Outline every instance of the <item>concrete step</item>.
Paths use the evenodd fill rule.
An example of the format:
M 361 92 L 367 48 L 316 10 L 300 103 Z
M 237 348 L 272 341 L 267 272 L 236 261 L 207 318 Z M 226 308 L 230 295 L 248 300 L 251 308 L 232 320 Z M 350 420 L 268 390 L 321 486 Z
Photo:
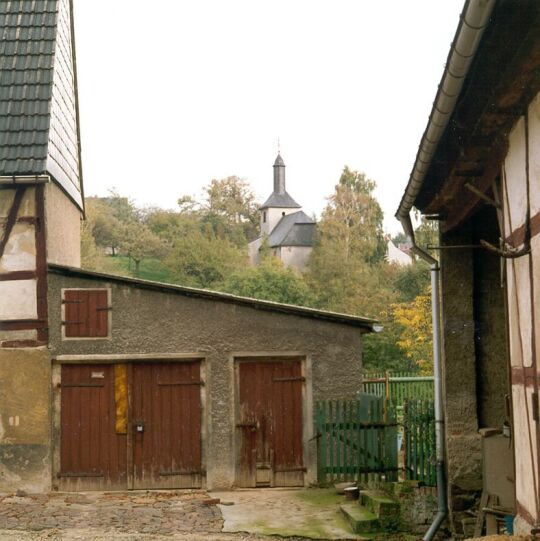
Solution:
M 354 533 L 361 534 L 375 533 L 375 532 L 379 531 L 380 527 L 379 521 L 376 515 L 364 507 L 359 506 L 357 502 L 345 502 L 340 505 L 340 509 L 343 514 L 350 525 Z
M 400 511 L 400 504 L 388 496 L 385 492 L 378 490 L 362 490 L 360 493 L 360 504 L 369 510 L 378 518 L 381 528 L 385 530 L 391 530 L 397 528 L 399 525 Z

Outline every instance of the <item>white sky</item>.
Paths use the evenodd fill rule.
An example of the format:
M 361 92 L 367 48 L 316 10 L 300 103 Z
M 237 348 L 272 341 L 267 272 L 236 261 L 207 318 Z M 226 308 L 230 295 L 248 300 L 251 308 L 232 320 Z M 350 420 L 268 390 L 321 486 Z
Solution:
M 345 165 L 363 171 L 378 183 L 376 195 L 385 212 L 385 228 L 393 233 L 401 229 L 393 217 L 406 184 L 431 107 L 464 0 L 127 0 L 74 0 L 85 195 L 104 195 L 114 186 L 123 195 L 133 197 L 137 203 L 174 208 L 179 195 L 198 194 L 211 179 L 237 175 L 249 180 L 261 202 L 272 192 L 272 166 L 280 138 L 282 155 L 287 166 L 287 190 L 309 212 L 320 214 Z

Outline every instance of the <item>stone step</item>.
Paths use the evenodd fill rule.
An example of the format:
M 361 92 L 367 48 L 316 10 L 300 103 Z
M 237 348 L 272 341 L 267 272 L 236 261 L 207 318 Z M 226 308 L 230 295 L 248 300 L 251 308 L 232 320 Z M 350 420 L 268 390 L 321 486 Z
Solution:
M 345 502 L 340 505 L 340 509 L 343 514 L 350 525 L 354 533 L 361 534 L 375 533 L 380 530 L 380 525 L 376 515 L 364 507 L 359 506 L 357 502 Z
M 388 496 L 385 492 L 378 490 L 362 490 L 360 493 L 360 504 L 369 510 L 378 518 L 380 525 L 384 530 L 397 528 L 399 524 L 400 512 L 400 504 Z

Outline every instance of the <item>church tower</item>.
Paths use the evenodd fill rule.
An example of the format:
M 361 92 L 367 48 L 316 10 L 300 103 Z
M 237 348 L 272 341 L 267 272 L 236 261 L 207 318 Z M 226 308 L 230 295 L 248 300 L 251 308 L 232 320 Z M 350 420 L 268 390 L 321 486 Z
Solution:
M 14 486 L 32 492 L 49 491 L 51 486 L 51 398 L 57 388 L 52 386 L 52 360 L 50 355 L 47 265 L 51 263 L 80 266 L 80 223 L 83 212 L 83 200 L 72 10 L 71 0 L 43 0 L 30 2 L 13 0 L 0 2 L 0 17 L 2 21 L 0 68 L 0 377 L 2 388 L 0 395 L 0 491 L 12 491 Z
M 285 164 L 279 152 L 273 166 L 273 192 L 260 208 L 261 213 L 260 222 L 260 236 L 248 244 L 249 259 L 252 265 L 258 265 L 261 260 L 261 250 L 263 243 L 267 244 L 273 255 L 281 260 L 285 266 L 290 267 L 302 272 L 305 268 L 313 247 L 316 224 L 314 220 L 303 212 L 300 205 L 288 194 L 286 187 Z
M 285 164 L 279 152 L 273 166 L 273 191 L 270 196 L 260 208 L 261 214 L 260 230 L 262 235 L 269 235 L 274 228 L 283 216 L 294 212 L 302 207 L 286 192 L 285 173 Z

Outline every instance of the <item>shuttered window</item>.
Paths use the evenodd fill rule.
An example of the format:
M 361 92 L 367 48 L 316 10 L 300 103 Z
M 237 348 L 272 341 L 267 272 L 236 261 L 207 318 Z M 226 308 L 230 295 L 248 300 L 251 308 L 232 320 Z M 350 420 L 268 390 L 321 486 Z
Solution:
M 108 290 L 104 289 L 74 289 L 72 290 L 64 290 L 64 297 L 62 301 L 64 306 L 64 335 L 66 338 L 73 337 L 83 337 L 92 338 L 107 337 L 109 333 L 109 314 L 110 308 L 108 302 Z

